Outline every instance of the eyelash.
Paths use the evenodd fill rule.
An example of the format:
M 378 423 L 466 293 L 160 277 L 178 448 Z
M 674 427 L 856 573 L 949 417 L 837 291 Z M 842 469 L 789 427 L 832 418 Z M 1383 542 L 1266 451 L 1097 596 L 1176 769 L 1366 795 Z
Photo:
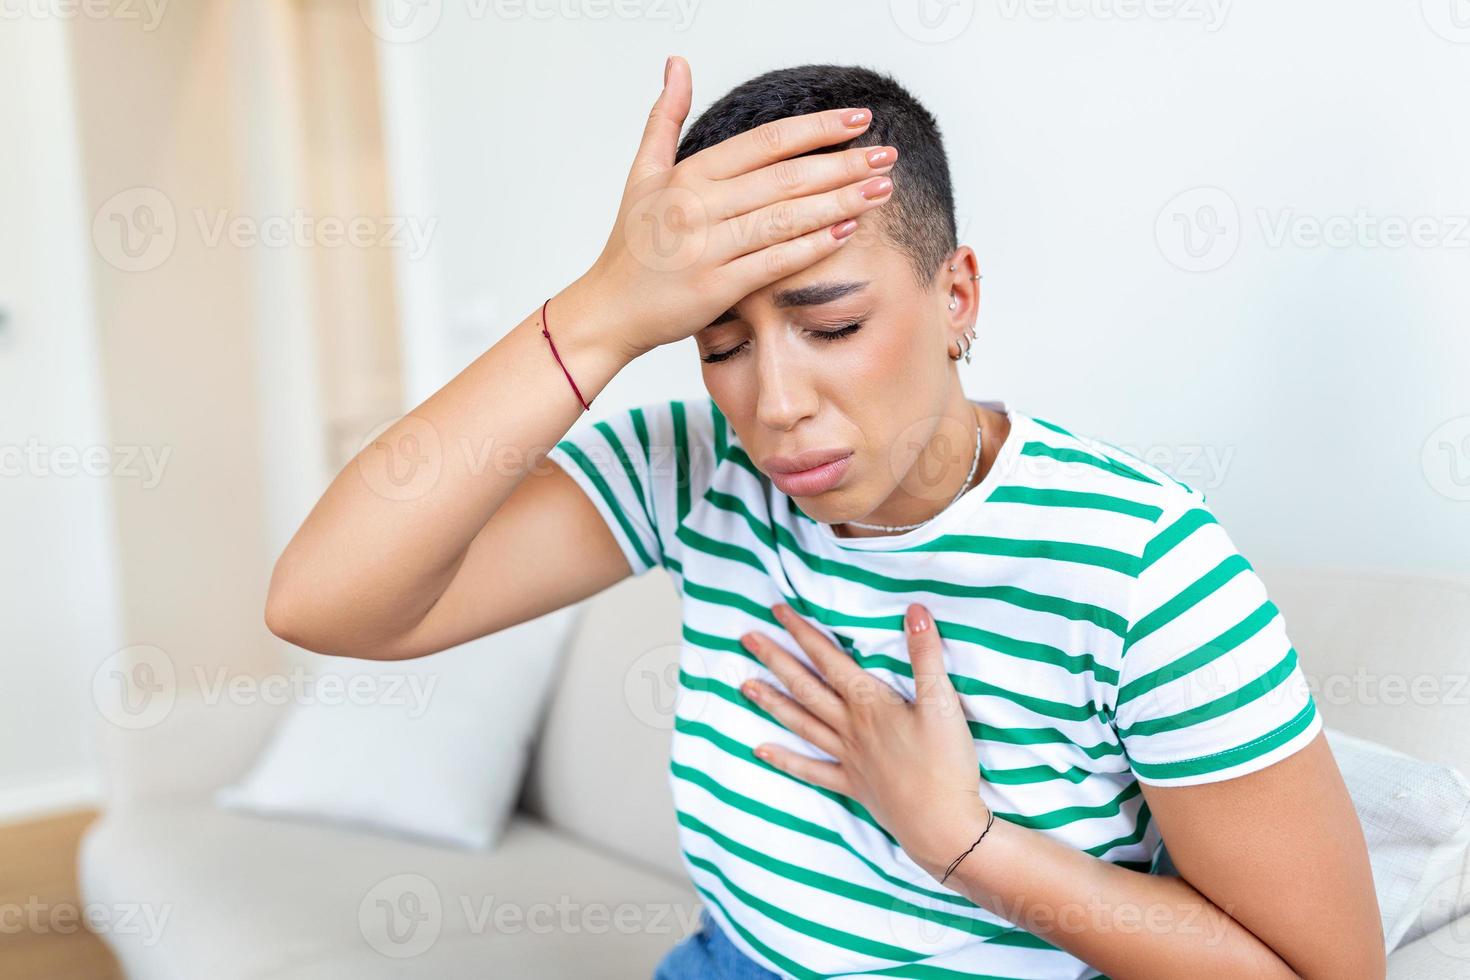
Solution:
M 808 331 L 813 335 L 827 342 L 834 342 L 851 335 L 864 325 L 865 320 L 859 320 L 844 325 L 834 330 L 826 330 Z M 748 342 L 743 342 L 736 347 L 724 352 L 702 356 L 701 360 L 706 363 L 718 363 L 726 360 L 733 356 L 744 348 Z

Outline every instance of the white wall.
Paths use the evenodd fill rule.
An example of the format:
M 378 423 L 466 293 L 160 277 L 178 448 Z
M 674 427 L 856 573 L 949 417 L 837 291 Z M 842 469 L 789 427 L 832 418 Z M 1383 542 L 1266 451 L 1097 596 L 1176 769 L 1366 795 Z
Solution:
M 1254 559 L 1463 570 L 1470 565 L 1470 309 L 1470 137 L 1462 97 L 1470 88 L 1470 27 L 1452 18 L 1454 0 L 1394 4 L 1197 0 L 1055 0 L 816 2 L 560 4 L 449 0 L 416 6 L 383 0 L 401 18 L 382 32 L 396 207 L 438 219 L 432 251 L 403 278 L 413 396 L 424 396 L 588 265 L 605 240 L 624 175 L 669 52 L 686 55 L 695 70 L 696 112 L 734 84 L 772 67 L 811 62 L 861 63 L 893 72 L 938 115 L 948 142 L 963 240 L 978 250 L 985 273 L 980 359 L 965 377 L 972 395 L 1007 398 L 1020 408 L 1142 452 L 1206 491 L 1243 550 Z M 703 393 L 689 342 L 639 361 L 599 401 L 604 411 L 640 398 Z M 1225 232 L 1193 258 L 1183 236 L 1213 219 Z M 1420 244 L 1380 244 L 1416 218 Z M 1347 244 L 1314 245 L 1310 235 L 1348 229 Z
M 92 717 L 89 677 L 105 656 L 122 646 L 110 479 L 148 478 L 140 463 L 129 464 L 107 435 L 91 296 L 86 271 L 88 255 L 78 152 L 71 111 L 72 81 L 62 20 L 9 21 L 0 26 L 0 123 L 7 144 L 0 188 L 0 308 L 8 316 L 0 329 L 0 635 L 0 820 L 92 800 L 99 790 L 87 738 Z

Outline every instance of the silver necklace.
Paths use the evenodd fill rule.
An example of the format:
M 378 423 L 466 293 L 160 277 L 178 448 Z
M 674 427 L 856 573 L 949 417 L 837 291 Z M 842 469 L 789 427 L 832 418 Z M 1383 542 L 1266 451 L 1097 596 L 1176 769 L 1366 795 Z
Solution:
M 860 528 L 893 532 L 900 532 L 915 529 L 933 520 L 956 502 L 968 489 L 977 469 L 981 454 L 982 438 L 982 428 L 977 424 L 976 431 L 976 445 L 971 467 L 965 481 L 951 500 L 938 512 L 929 518 L 914 524 L 892 526 L 849 521 L 843 523 Z

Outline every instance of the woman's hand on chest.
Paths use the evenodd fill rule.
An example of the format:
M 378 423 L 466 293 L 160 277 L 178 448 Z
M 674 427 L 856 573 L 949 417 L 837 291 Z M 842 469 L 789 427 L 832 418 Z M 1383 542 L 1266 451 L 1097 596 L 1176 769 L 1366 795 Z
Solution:
M 754 747 L 756 755 L 787 774 L 857 800 L 898 841 L 910 858 L 935 877 L 984 830 L 989 813 L 979 794 L 979 766 L 973 741 L 959 697 L 946 670 L 942 640 L 928 611 L 920 604 L 909 605 L 904 625 L 913 672 L 915 696 L 912 701 L 888 683 L 860 668 L 853 658 L 783 602 L 771 607 L 776 617 L 806 653 L 817 673 L 769 636 L 755 632 L 743 635 L 740 642 L 786 687 L 786 693 L 760 680 L 746 680 L 740 690 L 787 728 L 833 757 L 836 761 L 816 759 L 769 742 Z

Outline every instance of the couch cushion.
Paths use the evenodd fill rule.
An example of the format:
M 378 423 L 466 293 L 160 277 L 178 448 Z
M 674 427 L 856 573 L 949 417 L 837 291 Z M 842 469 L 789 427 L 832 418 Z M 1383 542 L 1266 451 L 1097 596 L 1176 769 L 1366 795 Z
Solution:
M 554 692 L 529 769 L 522 806 L 554 826 L 589 842 L 684 878 L 668 772 L 677 681 L 681 623 L 678 594 L 674 582 L 661 567 L 620 582 L 587 602 L 562 661 L 562 679 Z
M 106 816 L 90 829 L 82 844 L 80 875 L 84 898 L 103 907 L 141 909 L 127 920 L 137 928 L 102 933 L 131 976 L 142 978 L 375 977 L 485 977 L 492 964 L 494 975 L 509 977 L 648 977 L 661 954 L 698 926 L 699 898 L 685 883 L 616 860 L 522 816 L 512 821 L 500 845 L 489 853 L 469 853 L 304 823 L 229 813 L 196 804 L 131 810 Z M 152 938 L 146 925 L 163 923 Z
M 1327 725 L 1425 760 L 1447 764 L 1470 775 L 1470 738 L 1466 737 L 1470 697 L 1470 581 L 1379 572 L 1267 567 L 1260 571 L 1299 654 L 1302 668 Z

